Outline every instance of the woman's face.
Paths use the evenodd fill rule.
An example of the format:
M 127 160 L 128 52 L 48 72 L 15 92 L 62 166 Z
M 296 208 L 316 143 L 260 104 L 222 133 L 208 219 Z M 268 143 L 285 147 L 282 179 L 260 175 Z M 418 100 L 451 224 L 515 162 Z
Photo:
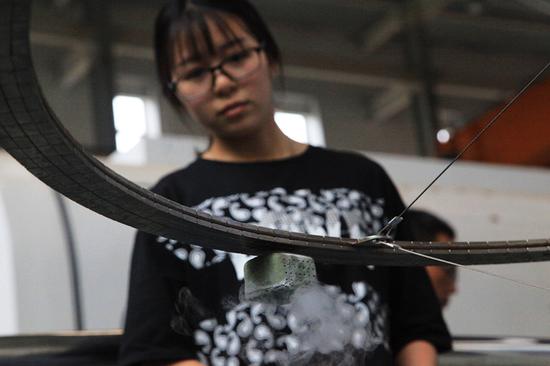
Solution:
M 195 98 L 186 98 L 182 81 L 176 85 L 176 94 L 184 107 L 193 119 L 201 123 L 216 138 L 228 140 L 250 136 L 273 121 L 272 86 L 272 68 L 264 51 L 254 54 L 259 57 L 259 65 L 253 72 L 238 80 L 234 80 L 220 70 L 215 71 L 214 81 L 207 93 Z M 223 60 L 238 54 L 244 49 L 260 46 L 258 42 L 246 29 L 236 17 L 224 15 L 224 20 L 235 37 L 228 38 L 213 21 L 207 20 L 213 43 L 216 52 L 211 56 L 204 50 L 205 58 L 192 54 L 193 48 L 185 44 L 180 47 L 176 47 L 175 66 L 172 72 L 173 81 L 183 75 L 191 75 L 198 70 L 219 65 Z

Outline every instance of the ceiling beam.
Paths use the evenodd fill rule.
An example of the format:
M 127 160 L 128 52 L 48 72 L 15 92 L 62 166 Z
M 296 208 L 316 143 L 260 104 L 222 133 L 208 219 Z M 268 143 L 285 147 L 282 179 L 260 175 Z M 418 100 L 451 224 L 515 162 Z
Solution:
M 306 80 L 326 82 L 354 86 L 372 88 L 402 88 L 407 90 L 412 93 L 420 90 L 421 86 L 419 81 L 398 76 L 363 73 L 357 73 L 338 70 L 324 69 L 305 66 L 287 65 L 284 70 L 285 76 L 299 80 Z M 434 92 L 440 96 L 479 100 L 484 101 L 501 101 L 508 97 L 512 92 L 512 90 L 474 85 L 462 84 L 440 81 L 434 85 Z
M 93 56 L 88 50 L 78 49 L 74 49 L 62 62 L 63 65 L 61 71 L 62 74 L 60 78 L 62 87 L 69 89 L 77 84 L 88 75 L 91 70 L 93 62 Z
M 547 37 L 550 35 L 550 25 L 547 23 L 505 18 L 501 18 L 493 16 L 470 16 L 454 12 L 444 12 L 438 19 L 442 22 L 451 25 L 462 27 L 467 30 L 476 29 L 483 29 L 487 32 L 493 32 L 497 34 L 502 32 L 511 33 L 515 33 L 527 39 L 534 36 Z
M 399 86 L 397 87 L 390 88 L 373 98 L 368 107 L 369 120 L 373 122 L 379 122 L 388 120 L 396 116 L 410 106 L 411 98 L 410 90 Z
M 418 91 L 420 87 L 419 81 L 404 76 L 387 73 L 381 73 L 379 69 L 355 71 L 332 69 L 294 64 L 289 64 L 284 67 L 285 76 L 300 80 L 307 80 L 336 83 L 346 85 L 378 89 L 382 89 L 399 87 L 407 89 L 411 92 Z M 510 91 L 494 87 L 439 81 L 435 86 L 435 92 L 439 95 L 444 96 L 491 101 L 499 101 L 510 94 Z M 31 31 L 31 40 L 34 44 L 43 46 L 73 49 L 77 46 L 87 49 L 93 49 L 91 40 L 71 35 L 59 35 L 36 31 Z M 154 60 L 152 48 L 134 44 L 115 42 L 113 48 L 115 56 L 152 61 Z
M 453 0 L 415 0 L 406 2 L 402 5 L 396 5 L 393 9 L 389 11 L 387 15 L 366 30 L 362 37 L 362 46 L 369 52 L 373 52 L 381 47 L 392 39 L 392 38 L 403 30 L 406 22 L 427 22 L 435 17 L 445 9 Z
M 515 2 L 519 3 L 525 7 L 547 15 L 550 15 L 550 1 L 546 0 L 515 0 Z
M 392 5 L 386 0 L 313 0 L 286 0 L 285 5 L 289 8 L 297 4 L 301 4 L 303 6 L 310 6 L 313 8 L 320 5 L 324 6 L 345 7 L 360 10 L 367 9 L 384 9 Z M 269 4 L 273 3 L 273 0 L 250 0 L 261 11 L 265 4 Z M 279 0 L 279 4 L 284 2 Z

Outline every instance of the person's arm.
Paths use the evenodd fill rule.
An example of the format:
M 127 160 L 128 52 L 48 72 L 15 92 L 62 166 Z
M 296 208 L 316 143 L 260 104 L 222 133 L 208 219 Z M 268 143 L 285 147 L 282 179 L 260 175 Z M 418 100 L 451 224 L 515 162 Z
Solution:
M 437 352 L 434 346 L 427 341 L 417 340 L 409 343 L 401 349 L 396 358 L 396 366 L 437 366 Z
M 136 239 L 132 260 L 127 309 L 124 334 L 121 341 L 119 364 L 124 366 L 128 365 L 167 364 L 176 360 L 191 360 L 197 358 L 192 337 L 182 335 L 175 332 L 171 326 L 178 290 L 185 285 L 183 278 L 185 273 L 181 273 L 178 280 L 178 273 L 184 267 L 177 260 L 175 256 L 158 243 L 155 236 L 139 232 Z

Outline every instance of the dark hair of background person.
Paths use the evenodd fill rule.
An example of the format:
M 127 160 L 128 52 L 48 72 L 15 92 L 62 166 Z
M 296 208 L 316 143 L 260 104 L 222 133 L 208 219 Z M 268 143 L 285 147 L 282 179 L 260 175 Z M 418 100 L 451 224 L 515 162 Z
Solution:
M 181 111 L 183 107 L 170 85 L 172 77 L 171 73 L 174 66 L 175 54 L 179 45 L 183 43 L 191 45 L 197 55 L 200 55 L 199 45 L 206 47 L 208 54 L 203 56 L 213 56 L 216 52 L 208 26 L 207 19 L 214 23 L 228 39 L 236 38 L 223 15 L 227 14 L 237 17 L 244 25 L 250 33 L 263 47 L 270 64 L 275 65 L 282 69 L 280 50 L 266 24 L 254 7 L 246 0 L 170 0 L 162 9 L 157 18 L 155 24 L 154 47 L 158 76 L 163 93 L 174 108 Z
M 443 234 L 450 240 L 454 240 L 455 236 L 455 232 L 450 225 L 440 218 L 426 211 L 420 210 L 411 210 L 405 215 L 405 219 L 409 222 L 413 236 L 411 240 L 428 242 L 431 241 L 435 241 L 442 240 L 437 236 Z M 450 278 L 455 278 L 457 271 L 455 266 L 439 266 L 439 268 L 445 272 Z
M 455 237 L 455 233 L 451 226 L 443 220 L 436 216 L 428 212 L 420 210 L 411 210 L 405 215 L 405 219 L 409 222 L 413 235 L 412 240 L 419 241 L 432 241 L 436 240 L 436 235 L 440 233 L 444 234 L 453 240 Z

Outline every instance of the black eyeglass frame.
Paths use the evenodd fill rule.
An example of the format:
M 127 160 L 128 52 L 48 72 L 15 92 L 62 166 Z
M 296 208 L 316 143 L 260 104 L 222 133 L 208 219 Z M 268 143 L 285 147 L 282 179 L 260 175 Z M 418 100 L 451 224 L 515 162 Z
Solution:
M 222 59 L 217 65 L 204 68 L 211 74 L 212 78 L 212 82 L 210 88 L 206 92 L 196 95 L 189 97 L 183 95 L 184 99 L 189 100 L 193 100 L 201 97 L 205 95 L 212 90 L 215 84 L 216 71 L 218 70 L 230 79 L 234 81 L 238 81 L 253 73 L 257 68 L 249 73 L 238 78 L 236 78 L 229 73 L 223 68 L 225 63 L 229 62 L 230 56 Z M 252 51 L 259 55 L 259 53 L 265 50 L 265 45 L 263 42 L 257 46 L 244 48 L 243 47 L 242 51 Z M 174 93 L 176 92 L 177 84 L 182 81 L 183 76 L 172 81 L 168 82 L 168 89 Z

